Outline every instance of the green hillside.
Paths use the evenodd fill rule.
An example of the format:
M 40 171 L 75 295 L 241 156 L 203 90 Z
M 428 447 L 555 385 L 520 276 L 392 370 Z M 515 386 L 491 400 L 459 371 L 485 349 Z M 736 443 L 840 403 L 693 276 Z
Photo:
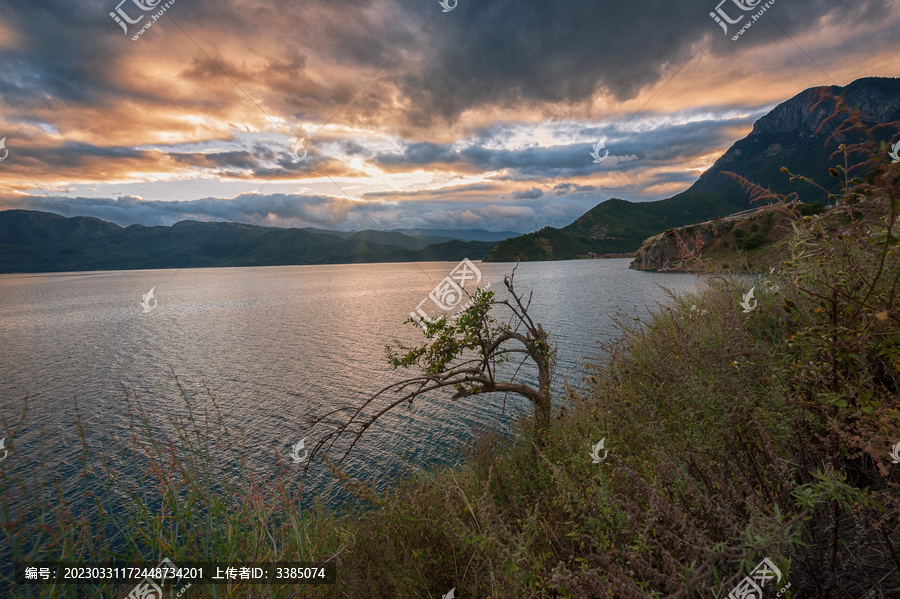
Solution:
M 616 253 L 630 253 L 636 251 L 647 238 L 667 229 L 686 225 L 739 211 L 738 207 L 710 194 L 693 192 L 658 202 L 634 203 L 614 198 L 597 205 L 574 222 L 561 229 L 547 227 L 539 231 L 499 242 L 483 260 L 499 262 L 521 260 L 563 260 L 584 257 L 591 252 L 599 254 Z
M 579 257 L 585 257 L 589 252 L 593 251 L 592 246 L 562 230 L 550 227 L 546 227 L 539 231 L 513 238 L 499 243 L 485 256 L 484 261 L 514 261 L 519 260 L 534 261 L 568 259 L 575 259 Z M 502 246 L 502 250 L 499 254 L 496 250 Z
M 0 273 L 25 272 L 56 272 L 125 269 L 179 268 L 426 261 L 447 261 L 482 258 L 495 244 L 490 241 L 465 241 L 415 237 L 396 232 L 364 231 L 356 233 L 331 232 L 312 229 L 286 229 L 230 223 L 183 221 L 169 227 L 133 225 L 125 228 L 95 218 L 81 217 L 66 218 L 55 214 L 33 211 L 11 210 L 0 212 Z

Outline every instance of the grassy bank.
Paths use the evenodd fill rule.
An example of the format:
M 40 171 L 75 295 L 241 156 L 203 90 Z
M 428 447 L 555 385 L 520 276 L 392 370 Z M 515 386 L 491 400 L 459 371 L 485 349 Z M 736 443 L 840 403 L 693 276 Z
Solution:
M 888 165 L 867 181 L 846 181 L 847 192 L 837 205 L 846 213 L 845 227 L 799 219 L 787 262 L 755 283 L 757 305 L 745 312 L 740 305 L 748 285 L 712 276 L 695 296 L 677 297 L 642 322 L 620 315 L 621 335 L 591 367 L 587 390 L 556 399 L 557 411 L 545 444 L 535 444 L 529 419 L 520 420 L 511 439 L 484 431 L 471 446 L 464 466 L 415 474 L 384 495 L 334 470 L 337 480 L 375 508 L 341 516 L 306 501 L 285 468 L 262 481 L 247 469 L 242 442 L 226 428 L 211 393 L 203 402 L 185 399 L 191 413 L 160 426 L 130 393 L 131 436 L 119 440 L 115 450 L 141 466 L 145 478 L 133 483 L 120 482 L 105 456 L 82 446 L 82 509 L 72 510 L 50 473 L 2 464 L 0 523 L 12 558 L 82 561 L 127 560 L 189 562 L 331 561 L 337 565 L 338 583 L 321 587 L 193 586 L 182 597 L 440 597 L 455 587 L 457 597 L 725 597 L 763 557 L 771 560 L 790 584 L 783 597 L 886 597 L 900 594 L 900 469 L 887 454 L 900 437 L 900 261 L 897 257 L 900 175 Z M 24 597 L 124 597 L 131 588 L 15 587 L 13 594 Z M 596 464 L 588 452 L 602 438 L 609 454 Z M 26 418 L 10 427 L 11 448 Z M 8 507 L 24 500 L 27 510 Z M 764 596 L 776 595 L 771 582 Z

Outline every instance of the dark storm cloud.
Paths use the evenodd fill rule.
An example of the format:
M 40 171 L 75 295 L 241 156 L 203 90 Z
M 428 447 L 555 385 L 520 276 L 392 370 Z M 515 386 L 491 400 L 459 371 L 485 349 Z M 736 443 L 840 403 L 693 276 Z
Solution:
M 417 99 L 409 114 L 418 124 L 434 121 L 454 122 L 462 112 L 480 104 L 514 104 L 524 102 L 576 102 L 589 99 L 597 92 L 607 92 L 619 101 L 633 97 L 643 88 L 657 82 L 669 70 L 683 65 L 699 48 L 698 43 L 709 37 L 716 52 L 724 56 L 739 50 L 709 16 L 719 2 L 715 0 L 692 0 L 688 3 L 665 0 L 644 0 L 640 2 L 563 2 L 496 0 L 487 3 L 460 1 L 457 9 L 427 27 L 428 41 L 417 46 L 428 57 L 423 71 L 404 75 L 396 80 L 406 96 Z M 757 27 L 751 40 L 741 49 L 812 30 L 831 18 L 844 23 L 876 22 L 886 14 L 892 4 L 891 0 L 868 0 L 850 3 L 834 0 L 793 0 L 773 5 L 766 14 L 780 27 Z
M 553 186 L 553 196 L 556 197 L 567 195 L 572 193 L 587 192 L 594 192 L 598 190 L 597 187 L 590 185 L 579 185 L 571 183 L 560 183 Z
M 295 91 L 300 113 L 329 117 L 358 91 L 354 102 L 334 116 L 338 120 L 366 115 L 377 120 L 398 90 L 404 101 L 395 102 L 409 123 L 422 126 L 456 121 L 461 113 L 483 105 L 519 106 L 521 103 L 580 102 L 601 91 L 621 100 L 660 80 L 668 69 L 684 64 L 705 38 L 713 42 L 713 51 L 725 55 L 738 50 L 707 14 L 715 8 L 716 0 L 645 0 L 639 3 L 494 0 L 488 3 L 460 0 L 457 10 L 443 14 L 436 0 L 309 0 L 303 4 L 194 0 L 175 3 L 162 18 L 207 32 L 200 49 L 192 45 L 189 67 L 182 69 L 182 78 L 267 84 L 270 91 Z M 1 49 L 0 92 L 8 105 L 37 109 L 49 96 L 57 101 L 91 106 L 114 102 L 116 97 L 142 95 L 134 90 L 124 91 L 123 78 L 131 76 L 119 59 L 140 52 L 148 62 L 175 48 L 156 47 L 148 53 L 151 33 L 188 43 L 173 24 L 165 32 L 149 31 L 137 44 L 126 37 L 108 14 L 118 4 L 115 0 L 16 0 L 3 12 L 19 43 Z M 891 6 L 890 0 L 865 0 L 851 3 L 836 0 L 791 0 L 777 3 L 766 14 L 789 36 L 816 29 L 822 21 L 877 22 Z M 741 40 L 743 49 L 784 37 L 777 27 L 755 27 L 752 35 Z M 261 64 L 225 57 L 214 44 L 242 43 L 249 57 L 257 53 Z M 311 65 L 310 57 L 349 71 L 341 76 L 318 72 Z M 234 101 L 251 101 L 237 92 Z
M 248 188 L 233 182 L 356 177 L 342 186 L 365 198 L 359 205 L 328 196 L 254 196 L 236 220 L 372 228 L 363 216 L 392 226 L 461 225 L 508 229 L 544 216 L 562 225 L 611 193 L 654 185 L 657 189 L 625 196 L 636 200 L 682 188 L 774 101 L 823 82 L 823 68 L 797 53 L 780 62 L 781 80 L 753 56 L 781 56 L 781 42 L 840 26 L 873 33 L 880 42 L 872 69 L 890 63 L 888 0 L 780 0 L 739 44 L 732 43 L 709 16 L 719 0 L 615 2 L 461 1 L 453 12 L 441 13 L 437 0 L 306 0 L 297 3 L 256 0 L 178 0 L 145 36 L 133 42 L 109 16 L 120 0 L 7 0 L 0 23 L 0 122 L 11 153 L 0 172 L 4 208 L 21 201 L 37 207 L 39 198 L 14 196 L 40 188 L 110 194 L 104 184 L 141 183 L 144 175 L 165 187 L 166 197 L 195 197 L 207 177 L 222 185 L 216 193 L 230 197 Z M 51 198 L 99 217 L 154 224 L 185 218 L 226 219 L 233 216 L 237 200 L 213 198 L 176 202 L 147 201 L 125 197 L 118 200 Z M 869 58 L 864 47 L 829 36 L 820 51 L 848 76 L 845 66 Z M 307 135 L 308 159 L 296 164 L 288 153 L 291 141 Z M 429 170 L 438 189 L 417 189 L 405 174 Z M 603 138 L 610 155 L 602 164 L 591 163 L 590 146 Z M 652 95 L 698 52 L 697 68 Z M 535 140 L 522 140 L 531 127 L 550 122 Z M 538 193 L 553 200 L 535 216 Z M 411 193 L 364 193 L 401 187 Z M 460 177 L 488 182 L 456 186 Z
M 17 146 L 17 152 L 24 160 L 31 159 L 39 160 L 49 166 L 62 167 L 81 167 L 94 162 L 105 163 L 109 161 L 138 159 L 146 156 L 147 152 L 127 147 L 100 147 L 92 144 L 77 142 L 64 142 L 62 145 L 48 148 L 38 147 L 33 148 L 26 145 Z
M 65 142 L 57 146 L 40 145 L 34 141 L 8 137 L 10 147 L 15 150 L 9 164 L 18 164 L 27 168 L 30 182 L 55 176 L 70 181 L 133 179 L 136 173 L 158 174 L 171 172 L 215 174 L 223 179 L 255 179 L 272 180 L 295 179 L 299 176 L 354 176 L 360 174 L 345 162 L 311 151 L 303 161 L 295 162 L 284 145 L 256 143 L 250 150 L 191 152 L 177 151 L 165 148 L 140 149 L 118 146 L 103 147 L 83 142 Z
M 4 65 L 0 72 L 0 94 L 9 106 L 36 109 L 53 97 L 57 101 L 90 104 L 107 95 L 114 80 L 104 61 L 105 54 L 102 50 L 104 38 L 111 38 L 114 32 L 101 30 L 100 25 L 109 3 L 102 0 L 42 0 L 38 1 L 14 0 L 3 9 L 3 18 L 9 30 L 15 33 L 17 43 L 0 50 L 0 61 Z
M 373 163 L 386 167 L 396 166 L 411 167 L 425 166 L 437 163 L 449 164 L 461 162 L 462 157 L 452 150 L 452 144 L 437 144 L 429 142 L 407 143 L 401 154 L 383 154 L 375 157 Z
M 513 192 L 512 195 L 513 199 L 538 199 L 542 197 L 544 192 L 540 188 L 533 187 L 529 190 L 525 190 Z
M 374 156 L 372 162 L 379 166 L 398 171 L 415 167 L 423 168 L 427 167 L 438 168 L 442 165 L 448 168 L 455 168 L 471 172 L 480 172 L 503 169 L 513 169 L 524 175 L 550 176 L 567 173 L 573 173 L 580 167 L 590 163 L 590 159 L 584 151 L 585 144 L 574 144 L 541 148 L 534 147 L 513 150 L 495 149 L 479 146 L 474 146 L 458 151 L 453 150 L 450 145 L 441 146 L 434 144 L 415 143 L 408 145 L 401 154 L 393 153 Z
M 530 147 L 510 150 L 492 148 L 493 142 L 508 135 L 510 129 L 493 129 L 482 137 L 464 141 L 471 145 L 461 150 L 454 149 L 453 145 L 418 142 L 405 144 L 401 151 L 377 154 L 370 159 L 373 163 L 388 170 L 401 171 L 416 168 L 459 170 L 468 172 L 509 171 L 501 180 L 522 180 L 568 176 L 586 176 L 596 171 L 610 168 L 635 169 L 657 164 L 668 164 L 707 153 L 710 148 L 727 146 L 732 142 L 734 129 L 751 125 L 765 110 L 761 108 L 748 109 L 733 118 L 721 118 L 731 110 L 719 108 L 714 110 L 694 109 L 675 119 L 657 115 L 660 122 L 651 129 L 630 130 L 618 125 L 581 128 L 571 134 L 594 140 L 607 139 L 606 146 L 612 159 L 596 166 L 589 153 L 593 141 L 543 147 Z

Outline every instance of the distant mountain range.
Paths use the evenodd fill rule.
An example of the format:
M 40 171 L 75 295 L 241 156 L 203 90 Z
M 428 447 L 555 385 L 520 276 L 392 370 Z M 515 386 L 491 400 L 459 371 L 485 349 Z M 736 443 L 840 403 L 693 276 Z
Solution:
M 779 168 L 813 177 L 831 191 L 837 191 L 837 182 L 827 176 L 827 167 L 838 160 L 829 158 L 841 143 L 853 141 L 846 137 L 826 143 L 840 121 L 825 122 L 833 113 L 834 103 L 829 101 L 812 110 L 809 103 L 822 88 L 843 96 L 847 105 L 858 110 L 867 125 L 900 122 L 900 78 L 862 78 L 844 87 L 812 88 L 783 103 L 758 120 L 747 137 L 735 143 L 687 190 L 662 201 L 634 203 L 614 198 L 604 201 L 562 229 L 548 228 L 521 236 L 508 232 L 408 229 L 350 232 L 266 227 L 233 223 L 184 221 L 168 226 L 119 225 L 89 217 L 68 218 L 45 212 L 14 210 L 0 212 L 0 273 L 94 270 L 424 261 L 453 261 L 465 258 L 495 261 L 572 259 L 594 253 L 634 253 L 645 239 L 670 229 L 729 215 L 750 208 L 749 197 L 736 181 L 722 173 L 729 171 L 783 194 L 799 190 L 801 201 L 825 203 L 828 193 L 808 184 L 792 184 Z M 881 134 L 886 141 L 896 132 L 886 127 Z
M 400 233 L 407 236 L 420 238 L 435 243 L 454 240 L 469 241 L 499 241 L 519 235 L 519 233 L 510 231 L 500 232 L 495 232 L 479 229 L 468 230 L 448 229 L 390 229 L 383 232 L 390 233 Z M 348 232 L 319 229 L 306 227 L 301 230 L 310 232 L 349 237 L 358 233 L 353 231 Z
M 249 266 L 427 261 L 456 261 L 464 258 L 481 259 L 497 241 L 515 233 L 495 233 L 484 231 L 427 230 L 338 232 L 315 229 L 276 228 L 233 223 L 182 221 L 170 226 L 153 226 L 134 225 L 124 227 L 92 217 L 66 217 L 39 211 L 9 210 L 0 212 L 0 273 L 87 271 L 99 270 Z
M 827 168 L 841 159 L 829 158 L 840 144 L 851 141 L 845 137 L 825 144 L 842 119 L 830 121 L 817 130 L 833 112 L 835 103 L 828 101 L 811 111 L 810 102 L 822 88 L 843 97 L 848 107 L 858 109 L 867 125 L 900 122 L 900 78 L 861 78 L 844 87 L 811 88 L 779 105 L 756 122 L 750 134 L 727 150 L 688 190 L 662 201 L 634 203 L 613 198 L 599 204 L 570 224 L 560 229 L 547 227 L 539 231 L 502 241 L 485 257 L 484 261 L 545 260 L 572 259 L 591 253 L 624 253 L 637 251 L 645 239 L 670 229 L 729 215 L 751 207 L 748 195 L 735 180 L 723 173 L 732 172 L 779 193 L 799 192 L 801 201 L 824 203 L 828 194 L 812 185 L 791 183 L 780 169 L 784 166 L 792 172 L 812 177 L 832 192 L 838 191 L 838 182 L 828 175 Z M 897 130 L 882 129 L 882 139 L 888 140 Z
M 509 231 L 501 232 L 493 232 L 479 229 L 469 230 L 443 229 L 392 229 L 387 232 L 398 232 L 409 236 L 442 241 L 454 240 L 496 242 L 519 235 L 519 233 Z

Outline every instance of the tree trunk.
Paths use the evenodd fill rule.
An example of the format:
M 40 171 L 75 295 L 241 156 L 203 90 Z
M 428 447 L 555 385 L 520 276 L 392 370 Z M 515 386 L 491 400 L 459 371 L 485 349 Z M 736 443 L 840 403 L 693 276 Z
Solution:
M 539 384 L 539 395 L 535 404 L 535 425 L 539 444 L 543 445 L 546 441 L 551 419 L 551 397 L 550 393 L 551 377 L 550 348 L 547 342 L 547 335 L 538 323 L 538 336 L 536 343 L 538 357 L 534 360 L 537 364 L 539 372 L 538 380 Z

